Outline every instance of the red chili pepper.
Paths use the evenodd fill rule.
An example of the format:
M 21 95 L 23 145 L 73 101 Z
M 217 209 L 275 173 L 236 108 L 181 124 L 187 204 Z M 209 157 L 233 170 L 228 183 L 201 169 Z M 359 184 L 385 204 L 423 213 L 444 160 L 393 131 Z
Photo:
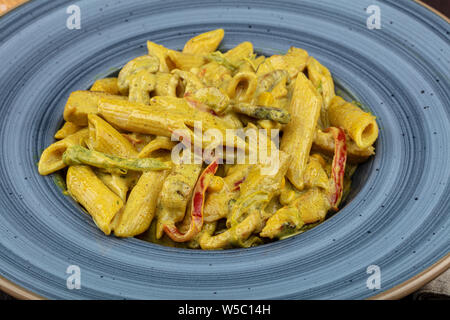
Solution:
M 216 159 L 210 163 L 200 176 L 194 188 L 192 199 L 191 210 L 191 222 L 189 230 L 186 233 L 182 234 L 175 225 L 164 225 L 164 229 L 166 233 L 173 241 L 178 242 L 185 242 L 190 240 L 194 237 L 201 231 L 203 224 L 203 210 L 206 190 L 211 180 L 212 176 L 214 176 L 218 168 L 218 159 Z
M 334 137 L 335 143 L 335 150 L 332 165 L 332 172 L 331 191 L 329 196 L 330 202 L 334 210 L 338 210 L 338 206 L 342 198 L 343 192 L 344 177 L 347 155 L 346 138 L 345 133 L 343 129 L 334 127 L 331 127 L 325 130 L 325 132 L 332 132 Z

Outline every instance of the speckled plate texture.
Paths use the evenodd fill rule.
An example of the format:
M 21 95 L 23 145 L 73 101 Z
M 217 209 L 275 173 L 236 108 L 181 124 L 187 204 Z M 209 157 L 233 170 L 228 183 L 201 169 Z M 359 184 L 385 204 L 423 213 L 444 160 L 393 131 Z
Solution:
M 418 274 L 446 256 L 449 252 L 450 212 L 450 136 L 449 23 L 413 1 L 384 0 L 224 1 L 71 0 L 67 1 L 32 1 L 0 19 L 0 276 L 16 285 L 42 297 L 56 299 L 363 299 L 388 290 Z M 187 39 L 197 34 L 215 28 L 224 28 L 227 32 L 220 49 L 228 49 L 243 41 L 252 41 L 258 53 L 268 55 L 284 52 L 291 46 L 304 48 L 331 70 L 340 93 L 361 103 L 375 114 L 380 128 L 380 136 L 376 144 L 377 155 L 358 170 L 350 197 L 342 210 L 317 227 L 295 237 L 254 248 L 210 252 L 169 248 L 135 239 L 120 239 L 104 236 L 75 202 L 62 194 L 51 177 L 39 176 L 36 164 L 43 149 L 53 142 L 53 135 L 61 124 L 64 105 L 71 91 L 89 88 L 95 79 L 114 73 L 130 59 L 146 53 L 146 39 L 180 50 Z M 81 13 L 81 29 L 66 28 L 67 8 L 73 4 L 79 6 Z M 81 289 L 68 290 L 66 269 L 71 265 L 79 266 L 81 273 Z M 381 29 L 368 29 L 366 8 L 373 4 L 380 7 Z M 377 265 L 381 273 L 381 289 L 369 289 L 367 267 Z

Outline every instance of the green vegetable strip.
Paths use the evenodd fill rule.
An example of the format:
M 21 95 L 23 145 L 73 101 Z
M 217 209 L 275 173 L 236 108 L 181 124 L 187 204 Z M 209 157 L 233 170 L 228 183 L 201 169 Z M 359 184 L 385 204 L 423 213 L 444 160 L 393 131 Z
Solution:
M 171 168 L 171 162 L 164 162 L 157 159 L 150 158 L 130 159 L 113 156 L 96 151 L 90 150 L 84 147 L 78 145 L 74 145 L 66 149 L 63 155 L 63 162 L 67 165 L 77 165 L 84 164 L 104 169 L 125 174 L 127 170 L 136 171 L 164 170 Z
M 214 61 L 232 71 L 235 71 L 237 68 L 238 67 L 229 60 L 220 52 L 216 51 L 207 55 L 206 58 L 210 61 Z
M 236 112 L 245 114 L 251 117 L 263 120 L 271 120 L 276 121 L 283 124 L 289 123 L 290 119 L 290 114 L 285 110 L 278 108 L 273 107 L 259 106 L 246 103 L 239 103 L 233 105 L 233 110 Z

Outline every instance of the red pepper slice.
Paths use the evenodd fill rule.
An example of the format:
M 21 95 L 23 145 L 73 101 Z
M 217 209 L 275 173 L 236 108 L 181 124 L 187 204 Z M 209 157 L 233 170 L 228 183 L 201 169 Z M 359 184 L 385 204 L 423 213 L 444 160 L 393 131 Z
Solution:
M 239 180 L 234 183 L 234 188 L 231 190 L 234 191 L 239 190 L 240 188 L 240 184 L 241 184 L 245 181 L 245 177 Z
M 173 241 L 178 242 L 185 242 L 190 240 L 194 237 L 201 231 L 203 224 L 203 210 L 206 190 L 211 180 L 212 176 L 214 176 L 218 168 L 218 160 L 217 158 L 212 162 L 210 163 L 200 176 L 194 188 L 193 192 L 191 208 L 191 222 L 189 230 L 186 233 L 182 234 L 175 225 L 164 225 L 164 229 L 166 233 Z
M 325 132 L 332 132 L 334 137 L 335 143 L 335 150 L 332 165 L 332 172 L 331 191 L 329 197 L 330 202 L 334 210 L 338 210 L 338 206 L 342 198 L 343 192 L 344 178 L 345 168 L 347 157 L 346 137 L 343 129 L 334 127 L 331 127 L 325 130 Z

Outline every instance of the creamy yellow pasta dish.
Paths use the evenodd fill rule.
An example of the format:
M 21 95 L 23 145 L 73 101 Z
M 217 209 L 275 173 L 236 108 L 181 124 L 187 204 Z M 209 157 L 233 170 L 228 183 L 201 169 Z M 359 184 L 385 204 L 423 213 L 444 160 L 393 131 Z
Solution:
M 88 91 L 74 91 L 69 97 L 64 109 L 64 124 L 55 135 L 56 141 L 43 151 L 38 168 L 41 176 L 58 172 L 64 179 L 65 191 L 84 208 L 104 234 L 119 237 L 134 237 L 160 244 L 187 248 L 216 249 L 254 246 L 300 233 L 324 221 L 327 215 L 336 211 L 350 189 L 351 178 L 357 166 L 374 154 L 374 143 L 378 136 L 378 127 L 374 116 L 336 94 L 333 79 L 328 69 L 302 49 L 291 47 L 285 54 L 258 57 L 251 42 L 244 42 L 225 52 L 216 50 L 224 37 L 224 30 L 218 29 L 201 34 L 189 40 L 180 52 L 148 41 L 148 54 L 132 59 L 120 71 L 118 76 L 97 80 Z

